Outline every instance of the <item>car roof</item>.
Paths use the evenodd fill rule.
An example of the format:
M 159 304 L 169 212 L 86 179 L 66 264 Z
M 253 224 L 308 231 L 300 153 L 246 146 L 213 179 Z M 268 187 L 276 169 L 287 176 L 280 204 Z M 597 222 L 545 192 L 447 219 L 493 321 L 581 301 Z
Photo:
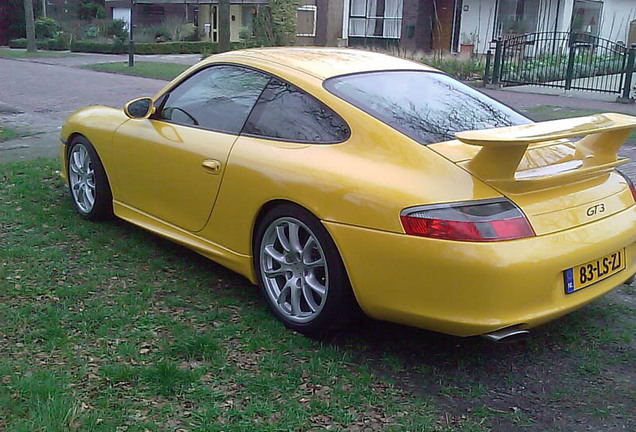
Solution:
M 353 73 L 387 70 L 411 70 L 415 69 L 431 71 L 435 69 L 417 62 L 375 52 L 344 48 L 298 47 L 282 47 L 280 48 L 266 48 L 232 51 L 212 56 L 207 60 L 209 63 L 216 62 L 259 63 L 266 63 L 275 69 L 293 69 L 322 80 L 335 76 Z

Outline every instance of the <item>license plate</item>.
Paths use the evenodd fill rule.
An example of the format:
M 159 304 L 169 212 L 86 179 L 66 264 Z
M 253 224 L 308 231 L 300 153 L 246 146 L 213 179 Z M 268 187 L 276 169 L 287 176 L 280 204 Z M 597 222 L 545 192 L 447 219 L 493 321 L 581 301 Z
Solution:
M 565 289 L 566 295 L 584 288 L 613 275 L 625 269 L 625 251 L 623 249 L 618 251 L 581 265 L 568 269 L 564 271 Z

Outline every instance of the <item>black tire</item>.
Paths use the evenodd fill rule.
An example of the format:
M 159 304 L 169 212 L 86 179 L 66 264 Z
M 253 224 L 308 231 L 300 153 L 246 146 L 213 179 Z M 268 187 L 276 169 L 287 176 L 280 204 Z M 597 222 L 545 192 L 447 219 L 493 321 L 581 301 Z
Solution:
M 76 136 L 70 143 L 67 154 L 67 175 L 71 198 L 74 206 L 78 214 L 85 219 L 93 221 L 101 220 L 112 216 L 112 194 L 106 174 L 100 159 L 91 143 L 84 136 Z
M 331 334 L 360 315 L 360 311 L 352 291 L 348 277 L 341 258 L 331 237 L 318 219 L 305 209 L 291 204 L 284 204 L 276 207 L 266 214 L 256 230 L 254 245 L 254 264 L 260 289 L 268 306 L 275 316 L 289 328 L 311 337 L 325 336 Z M 289 234 L 295 230 L 297 235 Z M 325 288 L 323 296 L 321 286 Z M 324 265 L 320 264 L 322 258 Z

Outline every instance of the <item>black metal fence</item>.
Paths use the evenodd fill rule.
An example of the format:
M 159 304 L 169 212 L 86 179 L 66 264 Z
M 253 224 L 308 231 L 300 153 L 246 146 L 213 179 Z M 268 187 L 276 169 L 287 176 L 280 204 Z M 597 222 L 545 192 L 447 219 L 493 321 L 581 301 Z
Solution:
M 612 41 L 587 34 L 564 32 L 541 32 L 502 37 L 494 41 L 494 60 L 492 56 L 492 50 L 488 51 L 486 63 L 485 82 L 489 84 L 508 86 L 517 85 L 532 85 L 594 91 L 619 94 L 625 99 L 629 99 L 636 54 L 636 43 L 629 47 Z

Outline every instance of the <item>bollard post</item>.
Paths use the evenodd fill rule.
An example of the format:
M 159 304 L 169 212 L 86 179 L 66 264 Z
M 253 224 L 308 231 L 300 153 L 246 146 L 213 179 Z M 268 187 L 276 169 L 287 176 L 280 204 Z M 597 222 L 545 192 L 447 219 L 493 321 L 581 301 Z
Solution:
M 623 88 L 623 92 L 621 97 L 617 98 L 617 102 L 628 103 L 632 103 L 635 101 L 630 97 L 632 84 L 632 79 L 634 71 L 636 55 L 636 44 L 632 44 L 630 48 L 628 53 L 628 57 L 625 72 L 625 79 Z
M 569 40 L 568 44 L 569 50 L 568 61 L 566 73 L 565 86 L 565 90 L 570 90 L 573 78 L 574 70 L 574 65 L 576 50 L 576 33 L 571 32 L 569 36 Z
M 484 86 L 488 85 L 490 81 L 490 70 L 492 54 L 492 51 L 489 49 L 486 54 L 485 70 L 484 74 L 483 81 Z
M 502 57 L 503 43 L 503 39 L 500 35 L 496 42 L 496 45 L 494 63 L 492 81 L 493 86 L 497 86 L 499 83 L 499 77 L 501 70 Z

